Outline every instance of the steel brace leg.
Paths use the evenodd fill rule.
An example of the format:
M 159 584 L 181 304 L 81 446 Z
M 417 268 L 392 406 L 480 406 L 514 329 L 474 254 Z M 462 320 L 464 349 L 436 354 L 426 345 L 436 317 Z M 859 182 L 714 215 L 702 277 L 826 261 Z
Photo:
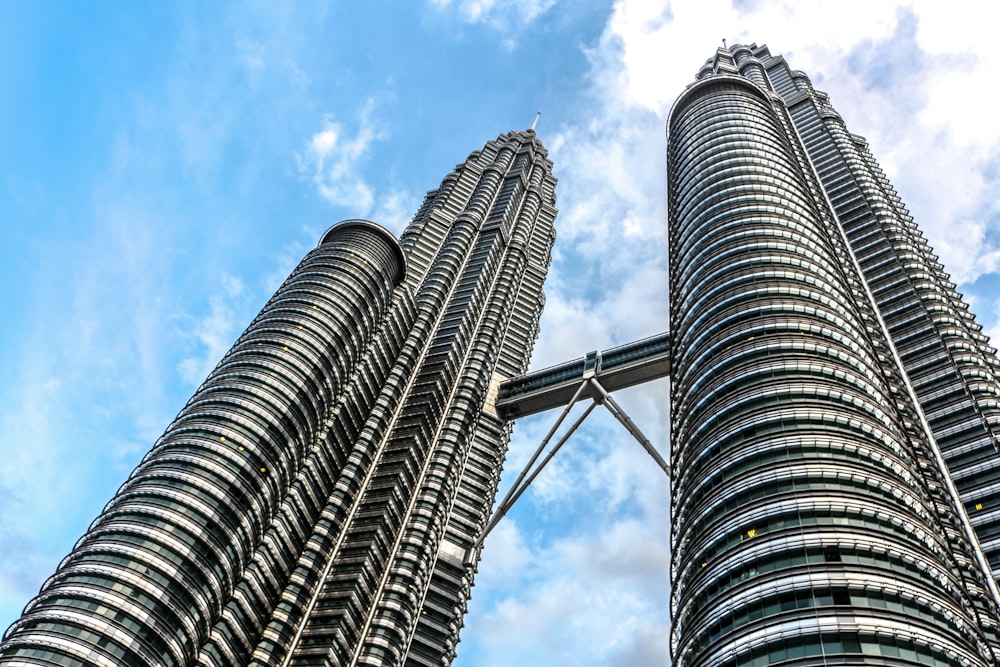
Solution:
M 669 478 L 670 474 L 669 466 L 652 444 L 622 408 L 618 405 L 595 377 L 589 377 L 582 382 L 519 475 L 478 538 L 467 551 L 464 563 L 467 567 L 473 567 L 477 553 L 487 537 L 523 494 L 538 475 L 594 409 L 599 404 L 603 404 L 640 444 Z M 588 386 L 593 388 L 595 394 L 593 401 L 536 467 L 532 470 L 533 466 L 546 448 L 555 433 Z

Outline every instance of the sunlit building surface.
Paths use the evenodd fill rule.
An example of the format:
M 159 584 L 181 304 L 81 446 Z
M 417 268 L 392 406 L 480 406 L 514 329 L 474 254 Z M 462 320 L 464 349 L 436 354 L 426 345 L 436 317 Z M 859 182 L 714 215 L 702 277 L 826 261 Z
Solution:
M 784 664 L 995 665 L 1000 660 L 996 575 L 1000 573 L 1000 387 L 995 353 L 860 136 L 851 134 L 825 94 L 763 45 L 720 48 L 672 107 L 668 122 L 668 169 L 672 431 L 672 660 L 676 667 Z
M 429 193 L 400 240 L 373 223 L 353 219 L 331 227 L 251 323 L 6 634 L 0 649 L 0 665 L 444 665 L 452 661 L 475 569 L 462 561 L 488 518 L 511 428 L 490 407 L 499 381 L 525 372 L 543 303 L 542 288 L 554 239 L 554 181 L 545 149 L 530 130 L 503 135 L 470 156 Z

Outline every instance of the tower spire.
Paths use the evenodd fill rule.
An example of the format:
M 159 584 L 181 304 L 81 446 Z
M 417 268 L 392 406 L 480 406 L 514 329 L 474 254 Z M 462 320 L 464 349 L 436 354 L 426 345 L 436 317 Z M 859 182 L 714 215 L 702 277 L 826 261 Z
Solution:
M 539 112 L 536 112 L 536 116 L 530 128 L 533 132 L 535 129 L 538 121 L 541 115 L 541 111 L 537 111 Z

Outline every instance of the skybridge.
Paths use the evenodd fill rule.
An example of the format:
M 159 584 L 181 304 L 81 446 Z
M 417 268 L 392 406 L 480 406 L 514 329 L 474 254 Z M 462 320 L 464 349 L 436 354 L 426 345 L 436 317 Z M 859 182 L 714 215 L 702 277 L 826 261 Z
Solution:
M 669 478 L 669 466 L 653 445 L 616 401 L 610 396 L 611 392 L 669 376 L 670 370 L 670 333 L 666 332 L 603 351 L 593 351 L 582 357 L 511 379 L 500 384 L 493 406 L 501 419 L 508 421 L 562 407 L 562 411 L 496 510 L 477 540 L 467 551 L 465 561 L 467 566 L 472 566 L 485 539 L 521 496 L 531 483 L 596 407 L 602 405 L 625 427 Z M 590 403 L 540 461 L 553 437 L 577 403 L 589 399 Z
M 670 371 L 670 333 L 666 332 L 603 351 L 593 351 L 583 357 L 508 380 L 500 385 L 495 405 L 498 415 L 506 421 L 535 414 L 567 405 L 583 381 L 591 377 L 597 380 L 608 393 L 668 376 Z M 588 382 L 578 399 L 597 397 L 599 391 Z

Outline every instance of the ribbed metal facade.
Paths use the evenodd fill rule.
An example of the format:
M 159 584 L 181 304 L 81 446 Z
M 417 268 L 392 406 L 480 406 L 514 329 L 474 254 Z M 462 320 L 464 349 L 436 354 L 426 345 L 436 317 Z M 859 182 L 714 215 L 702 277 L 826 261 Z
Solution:
M 526 369 L 543 303 L 542 287 L 554 239 L 554 180 L 546 153 L 531 131 L 505 134 L 473 154 L 429 194 L 399 242 L 381 227 L 365 221 L 345 221 L 327 232 L 250 325 L 10 629 L 0 645 L 0 665 L 447 665 L 452 661 L 474 572 L 461 561 L 488 518 L 510 432 L 492 409 L 491 388 Z
M 668 168 L 672 366 L 672 657 L 678 667 L 787 664 L 996 665 L 1000 656 L 996 588 L 986 560 L 996 566 L 995 547 L 989 548 L 993 471 L 998 470 L 995 433 L 998 390 L 993 352 L 862 141 L 849 134 L 823 94 L 761 46 L 721 48 L 675 104 L 668 121 Z

